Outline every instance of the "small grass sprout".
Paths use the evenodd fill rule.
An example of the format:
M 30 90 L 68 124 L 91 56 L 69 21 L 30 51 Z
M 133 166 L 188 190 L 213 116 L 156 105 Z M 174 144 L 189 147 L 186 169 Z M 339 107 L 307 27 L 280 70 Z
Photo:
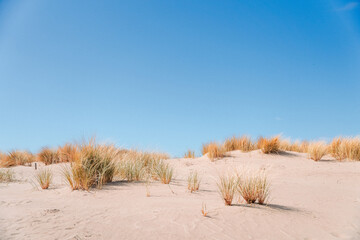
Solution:
M 200 179 L 199 179 L 197 171 L 191 171 L 187 179 L 188 185 L 188 191 L 189 189 L 191 193 L 199 190 L 200 183 Z
M 208 213 L 207 208 L 205 203 L 202 203 L 202 207 L 201 212 L 204 217 L 206 217 Z

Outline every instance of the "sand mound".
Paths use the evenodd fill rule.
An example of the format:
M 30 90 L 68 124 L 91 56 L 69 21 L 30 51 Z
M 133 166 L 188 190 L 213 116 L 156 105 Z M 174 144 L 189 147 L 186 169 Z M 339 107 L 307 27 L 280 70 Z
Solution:
M 19 181 L 0 185 L 0 239 L 113 239 L 360 239 L 360 162 L 337 162 L 328 157 L 318 163 L 308 159 L 305 154 L 286 152 L 276 155 L 265 155 L 257 151 L 246 153 L 233 151 L 226 158 L 212 162 L 206 156 L 195 159 L 171 159 L 167 161 L 175 168 L 175 178 L 168 186 L 154 181 L 150 186 L 150 197 L 146 197 L 146 185 L 140 182 L 114 182 L 105 186 L 102 190 L 93 189 L 89 192 L 83 191 L 72 191 L 63 182 L 61 176 L 61 164 L 46 166 L 53 169 L 55 175 L 54 184 L 47 190 L 38 190 L 34 187 L 31 179 L 35 172 L 34 168 L 21 166 L 13 168 Z M 236 198 L 233 206 L 226 207 L 219 195 L 216 184 L 219 174 L 225 171 L 244 169 L 266 169 L 271 182 L 271 198 L 268 206 L 248 205 Z M 195 193 L 187 191 L 187 176 L 191 170 L 197 170 L 201 177 L 200 191 Z M 207 217 L 201 216 L 201 206 L 205 202 L 209 212 Z

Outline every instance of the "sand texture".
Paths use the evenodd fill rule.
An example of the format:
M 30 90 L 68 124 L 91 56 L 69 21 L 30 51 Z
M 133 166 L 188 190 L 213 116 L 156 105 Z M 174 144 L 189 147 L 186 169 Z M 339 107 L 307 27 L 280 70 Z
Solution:
M 206 156 L 194 159 L 172 159 L 166 160 L 174 167 L 175 177 L 169 186 L 155 181 L 150 184 L 150 197 L 146 197 L 146 186 L 144 182 L 134 182 L 116 181 L 104 186 L 102 190 L 94 189 L 90 191 L 72 191 L 64 182 L 61 175 L 62 164 L 48 165 L 54 171 L 54 184 L 47 190 L 40 190 L 34 187 L 32 180 L 35 172 L 34 167 L 17 166 L 13 168 L 18 181 L 9 183 L 0 183 L 0 240 L 19 239 L 23 240 L 30 239 L 38 240 L 63 239 L 105 240 L 112 239 L 264 239 L 317 239 L 321 240 L 342 239 L 360 239 L 360 162 L 338 162 L 327 156 L 321 161 L 315 162 L 306 158 L 306 154 L 288 152 L 272 155 L 264 155 L 257 150 L 249 153 L 233 152 L 227 157 L 212 163 Z M 216 183 L 220 174 L 238 169 L 265 169 L 271 182 L 271 197 L 267 207 L 256 204 L 247 205 L 237 195 L 232 206 L 225 206 L 219 194 Z M 201 177 L 200 191 L 193 193 L 187 191 L 187 176 L 191 170 L 197 170 Z M 204 202 L 209 212 L 207 217 L 202 216 L 201 208 Z

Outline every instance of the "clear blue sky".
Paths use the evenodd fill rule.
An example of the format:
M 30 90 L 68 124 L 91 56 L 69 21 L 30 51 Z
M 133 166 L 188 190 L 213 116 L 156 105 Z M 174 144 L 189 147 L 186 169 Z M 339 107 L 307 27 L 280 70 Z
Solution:
M 121 146 L 160 150 L 179 156 L 189 148 L 199 152 L 202 143 L 212 140 L 221 140 L 234 134 L 246 134 L 256 137 L 260 135 L 269 136 L 280 133 L 293 139 L 326 139 L 339 135 L 360 135 L 360 2 L 352 1 L 311 0 L 297 1 L 280 0 L 274 1 L 195 1 L 191 0 L 137 1 L 63 1 L 24 1 L 10 0 L 0 2 L 0 148 L 4 151 L 15 149 L 39 150 L 43 146 L 53 146 L 95 135 L 101 141 L 112 141 Z

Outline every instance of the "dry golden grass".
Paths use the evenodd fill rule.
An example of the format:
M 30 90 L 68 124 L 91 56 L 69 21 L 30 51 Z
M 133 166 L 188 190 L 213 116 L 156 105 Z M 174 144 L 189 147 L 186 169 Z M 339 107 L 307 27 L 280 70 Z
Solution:
M 201 151 L 202 155 L 204 155 L 208 153 L 208 148 L 209 144 L 212 144 L 210 143 L 205 143 L 207 144 L 203 144 L 202 147 Z
M 80 157 L 79 146 L 75 144 L 68 143 L 63 146 L 59 146 L 57 151 L 58 151 L 59 162 L 74 162 L 78 161 Z
M 165 160 L 170 158 L 170 155 L 168 153 L 160 152 L 153 152 L 151 153 L 150 153 L 153 157 L 158 159 Z
M 286 139 L 282 139 L 280 140 L 279 149 L 280 149 L 284 151 L 291 151 L 291 144 L 290 140 Z
M 347 138 L 343 140 L 341 145 L 340 146 L 340 150 L 345 157 L 346 158 L 351 160 L 360 161 L 360 138 L 356 137 L 357 138 Z
M 311 142 L 308 147 L 308 156 L 309 158 L 315 160 L 313 161 L 318 161 L 324 156 L 327 154 L 327 150 L 328 148 L 325 142 L 317 141 L 319 142 Z
M 74 165 L 76 166 L 67 167 L 63 167 L 62 172 L 62 173 L 66 183 L 67 182 L 72 190 L 78 190 L 80 189 L 87 190 L 89 189 L 88 185 L 90 185 L 85 183 L 82 181 L 86 180 L 82 170 L 79 166 L 80 165 Z
M 10 169 L 5 169 L 7 170 L 0 169 L 0 182 L 10 182 L 14 181 L 15 177 L 14 179 L 14 172 Z
M 173 168 L 171 168 L 169 164 L 164 163 L 164 158 L 169 156 L 167 154 L 159 153 L 154 153 L 142 152 L 131 150 L 124 154 L 122 154 L 120 159 L 117 164 L 117 169 L 116 174 L 120 179 L 124 179 L 128 181 L 139 181 L 151 178 L 155 180 L 160 180 L 162 183 L 167 184 L 171 181 L 173 173 Z
M 246 177 L 240 178 L 240 180 L 238 182 L 238 191 L 239 193 L 246 202 L 250 204 L 255 202 L 256 201 L 258 196 L 257 197 L 256 180 L 253 176 L 248 176 Z
M 168 163 L 164 163 L 162 160 L 155 166 L 154 170 L 158 178 L 164 184 L 168 184 L 171 182 L 173 175 L 173 169 Z
M 55 164 L 59 162 L 59 155 L 57 151 L 49 148 L 48 147 L 44 147 L 37 155 L 37 159 L 42 162 L 46 165 L 53 164 Z
M 118 167 L 117 171 L 119 176 L 123 179 L 125 179 L 130 182 L 133 181 L 139 181 L 143 179 L 146 175 L 146 169 L 144 163 L 141 159 L 127 159 L 122 161 L 121 161 Z
M 218 188 L 222 198 L 224 201 L 225 205 L 231 206 L 232 202 L 235 192 L 237 184 L 237 180 L 236 180 L 235 176 L 228 174 L 218 177 L 220 178 L 220 180 L 217 184 Z
M 261 137 L 258 139 L 258 143 L 257 143 L 259 150 L 260 148 L 262 152 L 266 154 L 277 153 L 279 152 L 280 148 L 280 138 L 281 137 L 277 136 L 270 139 L 265 138 Z
M 189 189 L 191 193 L 199 190 L 200 180 L 198 176 L 198 175 L 197 171 L 191 171 L 187 179 L 188 185 L 188 191 Z
M 207 155 L 211 161 L 213 161 L 218 158 L 221 158 L 225 156 L 225 152 L 226 152 L 223 146 L 215 142 L 211 142 L 207 144 L 204 144 L 202 148 L 202 153 Z
M 344 159 L 344 156 L 340 150 L 340 146 L 342 142 L 342 140 L 339 136 L 339 138 L 334 138 L 330 144 L 329 147 L 329 153 L 335 158 L 340 161 Z
M 7 159 L 7 155 L 1 152 L 0 153 L 0 167 L 7 167 L 7 162 L 6 164 Z
M 292 142 L 288 139 L 280 139 L 279 149 L 285 151 L 291 151 L 295 152 L 306 153 L 307 152 L 308 142 L 304 141 L 300 142 L 298 141 Z
M 240 150 L 244 152 L 248 152 L 254 150 L 255 148 L 255 144 L 253 143 L 252 142 L 250 138 L 246 136 L 243 136 L 239 138 L 238 138 L 234 136 L 233 137 L 226 139 L 224 143 L 224 149 L 225 151 L 229 151 Z
M 31 163 L 35 161 L 35 158 L 33 154 L 29 152 L 25 151 L 21 151 L 15 150 L 10 152 L 6 155 L 6 156 L 2 158 L 2 164 L 1 162 L 2 167 L 8 167 L 20 165 L 31 165 Z
M 78 189 L 87 190 L 93 186 L 100 188 L 105 184 L 112 181 L 114 175 L 116 170 L 116 166 L 115 161 L 118 156 L 118 149 L 111 145 L 102 145 L 96 144 L 94 139 L 89 140 L 89 142 L 85 142 L 79 146 L 80 156 L 78 160 L 71 162 L 70 168 L 63 168 L 63 176 L 73 191 Z
M 52 181 L 53 175 L 51 170 L 49 169 L 40 169 L 35 175 L 35 179 L 36 181 L 42 189 L 48 189 Z
M 229 151 L 240 150 L 239 143 L 239 139 L 234 136 L 233 137 L 226 139 L 224 143 L 224 147 L 225 151 Z
M 307 153 L 308 152 L 309 142 L 307 141 L 302 141 L 300 144 L 300 150 L 299 148 L 300 152 L 304 153 Z
M 257 172 L 245 172 L 238 176 L 238 184 L 237 189 L 240 195 L 245 201 L 249 204 L 255 203 L 256 201 L 260 204 L 264 204 L 268 198 L 270 193 L 270 184 L 265 173 L 263 171 L 259 171 Z
M 190 150 L 189 150 L 184 154 L 184 158 L 195 158 L 195 152 Z
M 353 138 L 342 138 L 338 137 L 340 138 L 334 138 L 329 147 L 329 151 L 332 156 L 338 160 L 342 160 L 347 159 L 351 160 L 360 161 L 360 138 L 357 137 Z

